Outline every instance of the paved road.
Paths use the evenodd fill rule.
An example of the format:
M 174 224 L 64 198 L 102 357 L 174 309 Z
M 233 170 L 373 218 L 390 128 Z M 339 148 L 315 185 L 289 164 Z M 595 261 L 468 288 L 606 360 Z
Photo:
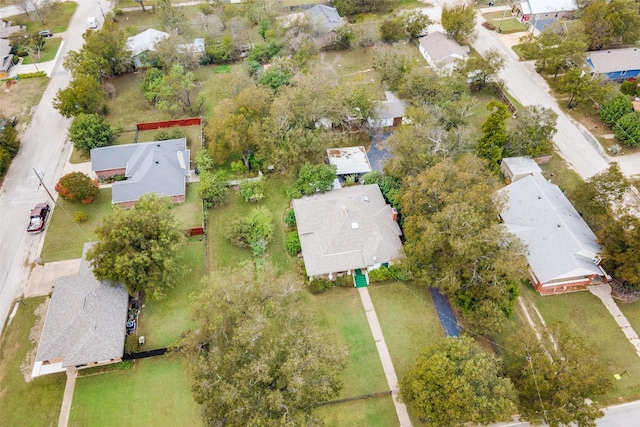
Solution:
M 23 293 L 31 266 L 38 256 L 44 235 L 28 235 L 25 230 L 30 209 L 38 202 L 46 201 L 48 197 L 44 189 L 39 187 L 37 178 L 32 168 L 43 172 L 45 185 L 53 191 L 53 187 L 61 175 L 64 165 L 70 153 L 70 145 L 66 143 L 70 121 L 62 117 L 52 106 L 52 102 L 58 90 L 67 86 L 70 80 L 70 74 L 61 66 L 64 55 L 70 50 L 79 50 L 83 43 L 82 34 L 86 29 L 88 16 L 101 16 L 98 3 L 91 0 L 77 0 L 78 6 L 66 33 L 65 43 L 52 71 L 51 80 L 33 116 L 31 124 L 21 137 L 22 144 L 19 153 L 13 162 L 0 191 L 0 272 L 0 324 L 4 323 L 13 300 Z M 0 17 L 10 16 L 16 12 L 10 8 L 1 8 Z M 102 8 L 107 7 L 109 3 L 103 2 Z

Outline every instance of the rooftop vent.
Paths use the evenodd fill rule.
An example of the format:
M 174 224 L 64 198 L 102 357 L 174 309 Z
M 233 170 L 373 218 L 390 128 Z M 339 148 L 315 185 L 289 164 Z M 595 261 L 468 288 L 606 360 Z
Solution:
M 358 229 L 359 227 L 358 223 L 356 222 L 352 222 L 351 225 L 352 230 Z
M 369 202 L 370 200 L 368 196 L 364 195 L 362 195 L 362 200 L 366 202 Z

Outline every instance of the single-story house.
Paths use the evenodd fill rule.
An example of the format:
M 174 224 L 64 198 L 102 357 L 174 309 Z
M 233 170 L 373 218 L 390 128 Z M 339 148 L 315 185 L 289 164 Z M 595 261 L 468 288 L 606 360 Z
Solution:
M 600 259 L 598 255 L 601 251 L 595 235 L 559 187 L 549 182 L 538 172 L 519 179 L 499 191 L 500 196 L 505 196 L 505 205 L 500 215 L 506 229 L 519 238 L 526 247 L 530 279 L 535 290 L 544 295 L 567 292 L 584 289 L 595 281 L 605 281 L 609 278 L 600 265 Z
M 440 72 L 447 74 L 451 74 L 457 62 L 461 60 L 466 60 L 470 51 L 469 46 L 461 46 L 451 37 L 441 32 L 437 31 L 424 36 L 419 39 L 419 51 L 431 67 Z
M 0 78 L 8 77 L 8 72 L 13 64 L 12 62 L 13 56 L 10 52 L 11 52 L 11 48 L 9 40 L 4 39 L 0 39 Z
M 640 48 L 630 47 L 632 48 L 611 49 L 587 52 L 587 56 L 586 61 L 595 75 L 602 74 L 611 80 L 623 80 L 640 77 Z
M 292 200 L 307 276 L 311 279 L 315 277 L 332 279 L 345 275 L 354 275 L 354 286 L 364 286 L 368 285 L 367 272 L 389 263 L 403 255 L 400 229 L 397 223 L 397 212 L 387 204 L 377 184 L 347 187 Z
M 123 357 L 125 338 L 129 296 L 122 285 L 115 285 L 107 281 L 98 281 L 93 274 L 90 264 L 85 257 L 91 243 L 85 244 L 79 272 L 75 275 L 56 279 L 39 343 L 32 373 L 32 377 L 58 372 L 63 372 L 69 367 L 81 368 L 118 362 Z
M 21 30 L 25 30 L 27 26 L 18 25 L 14 25 L 9 21 L 4 20 L 0 20 L 0 39 L 4 39 L 9 38 L 12 34 Z
M 344 25 L 344 21 L 335 8 L 323 5 L 315 5 L 303 11 L 287 15 L 279 19 L 280 24 L 285 28 L 292 26 L 297 22 L 308 23 L 311 30 L 311 34 L 316 44 L 320 49 L 330 47 L 334 45 L 337 39 L 336 29 Z
M 186 185 L 189 175 L 190 151 L 186 146 L 186 138 L 170 140 L 111 146 L 92 149 L 90 153 L 91 157 L 92 170 L 101 179 L 123 176 L 125 180 L 114 182 L 112 186 L 112 203 L 126 208 L 134 205 L 143 194 L 152 193 L 171 197 L 175 203 L 185 202 Z
M 394 127 L 402 124 L 404 119 L 405 111 L 409 104 L 408 102 L 400 99 L 393 93 L 389 91 L 385 91 L 385 100 L 378 103 L 376 110 L 376 118 L 369 118 L 368 122 L 370 126 L 378 128 L 387 127 Z
M 343 179 L 347 176 L 354 175 L 358 178 L 367 173 L 372 171 L 372 169 L 364 146 L 357 146 L 355 147 L 333 148 L 327 149 L 327 156 L 330 165 L 335 165 L 337 169 L 336 172 L 337 177 Z
M 533 22 L 541 20 L 556 20 L 560 18 L 572 18 L 577 8 L 575 0 L 523 0 L 513 5 L 512 10 L 513 15 L 520 20 L 526 22 L 528 21 Z
M 542 171 L 539 165 L 532 158 L 518 157 L 508 157 L 501 160 L 500 168 L 508 183 L 514 182 L 524 177 L 534 174 L 541 174 Z
M 131 51 L 131 56 L 136 68 L 139 68 L 145 66 L 147 62 L 147 55 L 151 52 L 155 52 L 155 47 L 158 42 L 169 37 L 169 34 L 152 28 L 148 29 L 127 39 L 127 49 Z

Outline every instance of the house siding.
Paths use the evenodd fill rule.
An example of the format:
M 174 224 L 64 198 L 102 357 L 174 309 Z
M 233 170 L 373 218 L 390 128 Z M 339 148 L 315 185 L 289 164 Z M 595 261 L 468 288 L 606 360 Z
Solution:
M 119 168 L 115 169 L 111 169 L 99 171 L 95 171 L 96 175 L 100 178 L 104 179 L 113 177 L 119 175 L 124 175 L 126 172 L 126 168 Z
M 608 73 L 605 74 L 609 80 L 624 80 L 633 78 L 637 78 L 640 74 L 640 69 L 636 69 L 638 70 L 632 70 L 620 71 Z

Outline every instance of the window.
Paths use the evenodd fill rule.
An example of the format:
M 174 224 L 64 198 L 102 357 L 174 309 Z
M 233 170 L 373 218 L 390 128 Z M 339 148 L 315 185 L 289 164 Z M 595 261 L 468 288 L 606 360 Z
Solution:
M 621 72 L 620 75 L 625 75 L 627 71 L 625 70 Z

